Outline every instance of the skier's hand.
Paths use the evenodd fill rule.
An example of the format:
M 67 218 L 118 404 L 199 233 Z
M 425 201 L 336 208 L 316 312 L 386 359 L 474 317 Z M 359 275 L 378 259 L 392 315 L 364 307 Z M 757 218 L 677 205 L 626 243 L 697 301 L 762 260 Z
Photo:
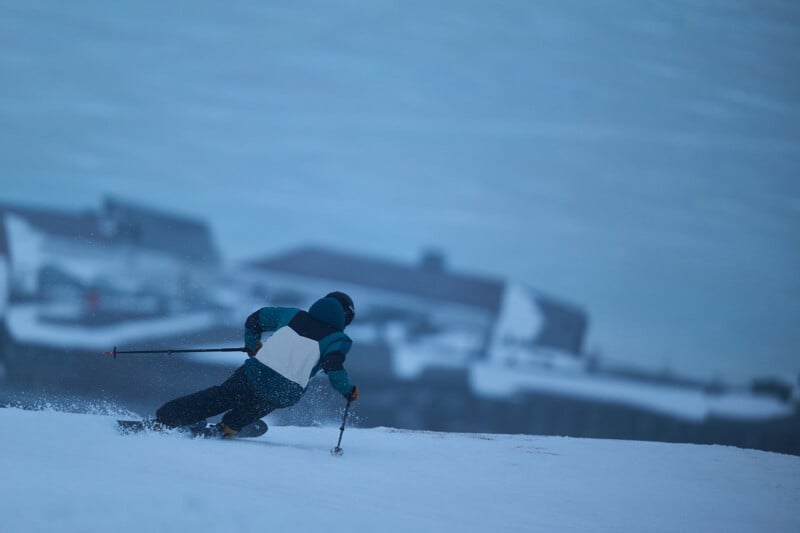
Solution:
M 252 357 L 256 355 L 258 351 L 262 348 L 263 344 L 262 342 L 259 342 L 257 346 L 253 349 L 246 348 L 246 350 L 248 354 L 248 356 Z
M 349 402 L 354 402 L 358 399 L 359 395 L 359 390 L 357 386 L 353 385 L 350 391 L 345 397 L 348 401 Z

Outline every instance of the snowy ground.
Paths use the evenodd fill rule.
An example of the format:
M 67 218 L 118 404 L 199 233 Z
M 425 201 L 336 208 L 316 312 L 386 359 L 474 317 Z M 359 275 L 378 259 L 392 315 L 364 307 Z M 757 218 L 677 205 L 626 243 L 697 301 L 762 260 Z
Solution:
M 515 531 L 712 532 L 800 532 L 800 457 L 724 447 L 526 436 L 410 432 L 383 428 L 346 430 L 342 444 L 345 454 L 337 459 L 328 453 L 338 437 L 338 428 L 273 427 L 263 438 L 233 442 L 196 440 L 161 434 L 119 436 L 115 429 L 114 416 L 0 409 L 0 424 L 4 429 L 0 449 L 2 531 L 116 532 L 163 531 L 377 531 L 458 532 Z

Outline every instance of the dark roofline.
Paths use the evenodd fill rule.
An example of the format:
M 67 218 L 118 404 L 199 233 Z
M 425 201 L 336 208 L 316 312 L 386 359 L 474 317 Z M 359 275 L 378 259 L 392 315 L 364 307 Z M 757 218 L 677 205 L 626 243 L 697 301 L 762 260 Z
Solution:
M 207 231 L 207 225 L 202 219 L 181 215 L 177 215 L 126 201 L 112 196 L 108 196 L 104 198 L 103 207 L 103 215 L 108 215 L 117 211 L 136 216 L 142 216 L 160 223 L 182 229 L 188 229 L 202 231 Z
M 139 241 L 134 242 L 141 247 L 181 255 L 186 259 L 219 262 L 219 253 L 214 245 L 210 231 L 204 221 L 179 215 L 175 215 L 129 203 L 112 197 L 106 197 L 100 210 L 69 211 L 45 207 L 34 207 L 4 203 L 0 204 L 0 252 L 9 253 L 4 221 L 4 214 L 10 213 L 18 216 L 33 226 L 51 235 L 102 243 L 118 243 L 122 240 L 135 237 L 135 232 L 125 231 L 131 229 L 125 226 L 138 226 L 140 222 L 153 226 L 173 229 L 192 237 L 188 249 L 181 250 L 181 246 L 174 246 L 164 239 L 153 239 L 152 235 L 143 242 Z M 109 233 L 107 226 L 110 217 L 117 218 L 123 230 Z M 195 248 L 201 252 L 194 253 Z
M 7 236 L 5 229 L 5 214 L 12 214 L 18 216 L 38 229 L 45 231 L 50 234 L 68 237 L 89 238 L 100 240 L 105 240 L 103 236 L 97 231 L 98 225 L 97 215 L 91 211 L 71 212 L 60 209 L 41 207 L 32 207 L 24 205 L 14 205 L 3 203 L 0 207 L 0 251 L 9 254 Z
M 502 281 L 429 268 L 418 265 L 405 265 L 394 262 L 313 246 L 307 246 L 279 255 L 246 262 L 251 267 L 322 279 L 402 293 L 415 296 L 478 307 L 497 312 L 501 304 L 505 285 Z

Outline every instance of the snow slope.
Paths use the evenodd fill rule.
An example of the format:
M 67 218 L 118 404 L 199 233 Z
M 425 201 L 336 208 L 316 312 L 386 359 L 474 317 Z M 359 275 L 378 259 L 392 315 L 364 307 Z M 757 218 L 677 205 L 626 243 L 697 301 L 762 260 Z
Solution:
M 490 531 L 739 532 L 800 532 L 800 457 L 724 447 L 527 436 L 410 432 L 386 428 L 346 430 L 342 444 L 345 454 L 337 459 L 328 454 L 338 435 L 338 428 L 273 427 L 263 438 L 235 442 L 196 440 L 161 434 L 119 436 L 114 428 L 114 416 L 1 409 L 0 469 L 3 473 L 1 505 L 2 532 L 55 531 L 63 532 L 216 531 L 482 532 Z

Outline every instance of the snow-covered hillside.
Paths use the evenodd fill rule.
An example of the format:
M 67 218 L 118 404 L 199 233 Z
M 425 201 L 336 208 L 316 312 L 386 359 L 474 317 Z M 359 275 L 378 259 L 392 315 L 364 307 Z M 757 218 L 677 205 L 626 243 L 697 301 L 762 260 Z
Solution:
M 338 427 L 273 427 L 264 437 L 247 441 L 208 441 L 161 434 L 118 436 L 113 416 L 0 408 L 0 426 L 4 427 L 0 450 L 2 532 L 272 531 L 387 532 L 491 531 L 738 532 L 800 532 L 800 457 L 724 447 L 527 436 L 409 432 L 385 428 L 345 430 L 342 457 L 333 457 L 328 453 L 338 437 Z

